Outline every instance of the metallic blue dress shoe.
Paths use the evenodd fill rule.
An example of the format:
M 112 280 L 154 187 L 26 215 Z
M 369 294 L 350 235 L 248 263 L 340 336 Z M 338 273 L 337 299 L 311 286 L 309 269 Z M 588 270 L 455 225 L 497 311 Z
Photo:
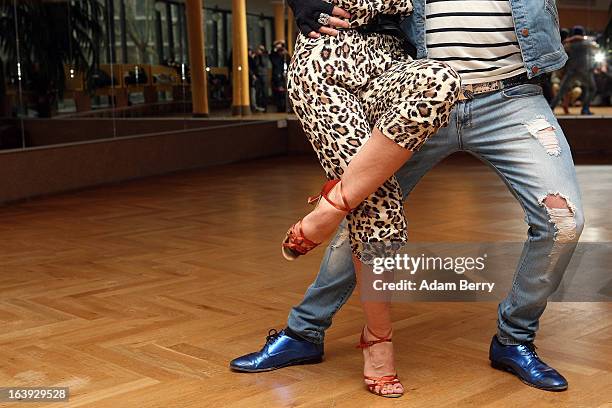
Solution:
M 504 345 L 497 339 L 494 335 L 490 346 L 489 357 L 492 367 L 502 370 L 510 372 L 517 376 L 521 381 L 530 386 L 547 391 L 565 391 L 568 387 L 567 380 L 557 371 L 542 361 L 537 354 L 533 343 L 524 343 L 517 345 Z
M 294 365 L 320 363 L 323 359 L 324 353 L 323 344 L 317 344 L 304 340 L 298 340 L 291 337 L 286 334 L 285 330 L 278 332 L 274 329 L 271 329 L 266 339 L 266 342 L 261 351 L 247 354 L 230 361 L 230 369 L 242 372 L 261 372 L 273 370 Z

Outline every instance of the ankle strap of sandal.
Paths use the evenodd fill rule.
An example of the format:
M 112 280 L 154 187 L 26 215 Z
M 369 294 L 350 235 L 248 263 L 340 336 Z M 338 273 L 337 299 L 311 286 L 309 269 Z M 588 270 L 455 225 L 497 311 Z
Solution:
M 309 197 L 308 202 L 310 204 L 314 203 L 321 198 L 323 198 L 332 206 L 340 211 L 347 212 L 353 211 L 353 208 L 350 207 L 346 198 L 342 190 L 342 185 L 340 179 L 333 179 L 335 180 L 330 180 L 325 183 L 319 195 L 311 197 Z M 342 204 L 338 204 L 334 202 L 329 198 L 329 194 L 331 191 L 337 184 L 339 184 L 338 188 L 340 189 L 340 196 L 342 200 Z
M 358 348 L 363 349 L 368 348 L 376 344 L 377 344 L 385 342 L 392 342 L 391 336 L 392 332 L 391 330 L 388 335 L 382 338 L 379 337 L 375 334 L 366 326 L 363 328 L 366 329 L 372 336 L 376 337 L 376 340 L 366 341 L 364 337 L 364 331 L 362 331 L 360 339 L 360 343 L 355 347 Z

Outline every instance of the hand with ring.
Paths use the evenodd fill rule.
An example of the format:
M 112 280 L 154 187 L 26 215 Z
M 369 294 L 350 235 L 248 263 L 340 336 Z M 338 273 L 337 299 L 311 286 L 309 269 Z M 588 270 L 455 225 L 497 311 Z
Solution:
M 332 4 L 322 0 L 288 0 L 288 4 L 292 9 L 294 13 L 298 27 L 302 34 L 306 35 L 312 38 L 316 38 L 320 37 L 320 33 L 335 36 L 339 35 L 337 28 L 349 28 L 349 23 L 345 19 L 350 18 L 350 14 L 344 10 L 338 7 L 334 7 Z

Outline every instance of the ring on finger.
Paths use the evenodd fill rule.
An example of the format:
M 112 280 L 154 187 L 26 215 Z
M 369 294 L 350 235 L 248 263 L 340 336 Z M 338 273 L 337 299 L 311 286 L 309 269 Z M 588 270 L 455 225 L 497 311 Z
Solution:
M 325 26 L 329 24 L 331 16 L 329 14 L 325 13 L 320 13 L 319 17 L 317 21 L 322 25 Z

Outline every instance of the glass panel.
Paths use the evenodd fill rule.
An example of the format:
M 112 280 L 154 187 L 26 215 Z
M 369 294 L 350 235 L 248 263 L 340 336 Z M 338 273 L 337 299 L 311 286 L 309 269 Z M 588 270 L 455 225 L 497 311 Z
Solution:
M 271 41 L 268 40 L 271 38 L 271 32 L 266 32 L 267 30 L 271 30 L 272 24 L 270 24 L 270 18 L 263 15 L 264 14 L 258 15 L 249 14 L 247 17 L 248 41 L 251 48 L 256 48 L 262 44 L 267 49 L 269 49 L 271 45 Z
M 250 92 L 251 108 L 254 113 L 267 112 L 272 112 L 276 111 L 277 101 L 276 102 L 277 93 L 274 86 L 278 84 L 279 72 L 274 71 L 272 61 L 276 61 L 277 54 L 274 50 L 275 44 L 273 40 L 275 36 L 274 30 L 273 3 L 269 8 L 256 14 L 251 12 L 247 16 L 247 24 L 249 51 L 249 63 L 251 79 L 250 86 Z
M 2 33 L 0 55 L 0 89 L 2 116 L 13 119 L 2 119 L 14 128 L 20 140 L 11 142 L 9 146 L 40 145 L 149 133 L 160 130 L 156 123 L 152 126 L 137 118 L 158 117 L 181 119 L 165 123 L 163 130 L 186 127 L 185 119 L 191 116 L 191 98 L 188 41 L 184 3 L 180 1 L 150 0 L 64 0 L 44 2 L 9 1 L 1 5 Z M 228 116 L 232 101 L 230 71 L 232 50 L 231 3 L 226 1 L 223 8 L 208 9 L 205 13 L 205 37 L 210 107 L 213 114 Z M 251 44 L 262 45 L 260 75 L 263 79 L 267 102 L 271 101 L 269 49 L 273 40 L 273 16 L 271 5 L 250 11 L 248 17 Z M 49 122 L 48 134 L 40 136 L 30 124 L 32 118 L 64 120 Z M 1 146 L 8 146 L 4 135 Z M 253 102 L 256 95 L 253 87 Z
M 218 10 L 213 10 L 207 9 L 205 15 L 205 27 L 206 31 L 205 35 L 206 59 L 207 65 L 213 67 L 219 67 L 227 65 L 227 59 L 225 55 L 227 50 L 224 48 L 221 40 L 224 36 L 224 20 L 223 16 L 225 13 Z
M 205 39 L 209 105 L 212 116 L 224 115 L 230 110 L 232 102 L 232 93 L 230 75 L 230 68 L 232 64 L 231 41 L 231 36 L 228 37 L 228 32 L 230 32 L 231 14 L 228 10 L 212 9 L 206 9 L 205 16 Z
M 555 111 L 556 115 L 576 115 L 581 114 L 612 115 L 611 101 L 612 87 L 612 79 L 609 65 L 612 60 L 611 48 L 612 42 L 612 29 L 610 15 L 612 8 L 607 1 L 593 0 L 584 1 L 568 0 L 561 0 L 556 3 L 559 10 L 555 10 L 552 0 L 548 9 L 554 17 L 558 14 L 561 37 L 569 57 L 567 64 L 563 69 L 552 74 L 550 81 L 549 97 L 555 96 L 559 103 Z
M 272 67 L 271 70 L 271 80 L 272 102 L 275 108 L 275 113 L 286 114 L 287 112 L 287 97 L 286 86 L 287 70 L 290 57 L 287 50 L 287 45 L 286 41 L 275 41 L 271 50 L 270 59 Z M 282 36 L 286 39 L 286 34 Z
M 2 15 L 2 49 L 4 97 L 9 115 L 20 118 L 21 132 L 21 146 L 32 147 L 83 140 L 87 132 L 77 132 L 64 121 L 55 121 L 50 119 L 69 118 L 91 112 L 92 100 L 96 85 L 97 69 L 101 56 L 100 40 L 104 29 L 101 19 L 104 14 L 104 6 L 96 0 L 40 2 L 25 2 L 15 0 L 3 2 L 0 8 Z M 103 134 L 105 126 L 97 126 L 101 138 L 111 136 L 113 131 Z
M 178 112 L 181 112 L 184 119 L 183 124 L 183 128 L 187 127 L 186 120 L 191 117 L 191 103 L 190 84 L 188 75 L 189 73 L 189 46 L 186 16 L 186 8 L 184 4 L 179 4 L 177 7 L 177 20 L 176 29 L 179 47 L 179 53 L 176 62 L 175 70 L 177 71 L 177 76 L 180 86 L 180 97 L 176 97 L 180 101 L 180 105 L 177 109 Z
M 188 83 L 188 54 L 185 9 L 183 2 L 155 0 L 113 0 L 113 25 L 115 37 L 110 39 L 119 61 L 116 70 L 119 80 L 115 108 L 117 135 L 122 136 L 147 134 L 164 131 L 183 129 L 185 119 L 190 109 L 186 101 L 190 101 Z M 140 118 L 161 118 L 169 119 L 163 122 L 144 121 Z
M 26 144 L 23 122 L 23 118 L 26 113 L 26 106 L 24 100 L 23 87 L 24 89 L 21 59 L 21 49 L 20 24 L 23 16 L 16 1 L 5 1 L 0 8 L 0 30 L 3 34 L 0 38 L 0 150 L 25 148 Z
M 274 36 L 274 22 L 272 18 L 265 18 L 258 23 L 260 25 L 261 29 L 262 43 L 265 44 L 270 48 L 273 43 L 274 39 L 273 34 Z

